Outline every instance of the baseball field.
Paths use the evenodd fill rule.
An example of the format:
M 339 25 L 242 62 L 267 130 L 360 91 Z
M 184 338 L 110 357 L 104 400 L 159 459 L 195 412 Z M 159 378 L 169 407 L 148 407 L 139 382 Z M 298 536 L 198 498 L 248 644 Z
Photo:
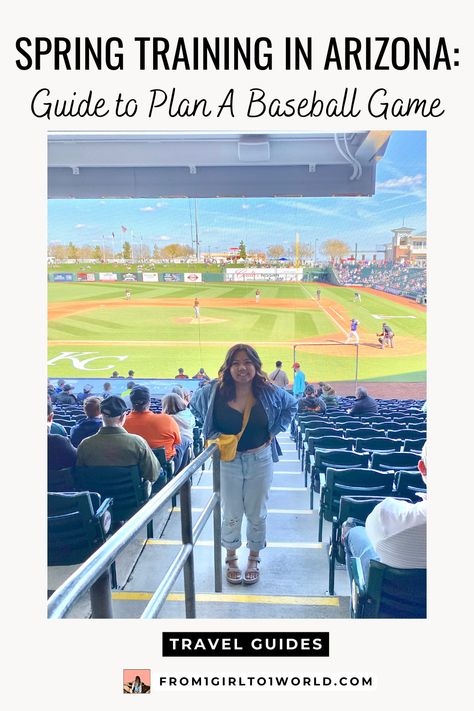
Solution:
M 293 345 L 297 343 L 296 357 L 309 380 L 341 381 L 354 379 L 356 347 L 345 344 L 351 317 L 359 320 L 359 347 L 358 376 L 360 380 L 423 382 L 426 375 L 426 308 L 408 300 L 367 289 L 359 289 L 362 296 L 361 303 L 354 302 L 354 289 L 311 283 L 261 284 L 208 283 L 190 284 L 145 283 L 118 284 L 96 283 L 50 283 L 48 310 L 48 376 L 53 377 L 109 377 L 114 369 L 125 375 L 132 368 L 138 377 L 172 378 L 181 366 L 191 378 L 202 366 L 211 377 L 215 376 L 229 346 L 238 342 L 251 343 L 257 350 L 268 373 L 278 358 L 291 376 Z M 393 349 L 381 349 L 375 334 L 381 332 L 382 321 L 388 322 L 395 334 Z M 193 305 L 196 295 L 200 301 L 200 318 L 195 318 Z M 131 300 L 125 300 L 125 288 L 131 289 Z M 321 301 L 316 302 L 317 287 L 321 288 Z M 256 287 L 261 293 L 259 304 L 255 299 Z

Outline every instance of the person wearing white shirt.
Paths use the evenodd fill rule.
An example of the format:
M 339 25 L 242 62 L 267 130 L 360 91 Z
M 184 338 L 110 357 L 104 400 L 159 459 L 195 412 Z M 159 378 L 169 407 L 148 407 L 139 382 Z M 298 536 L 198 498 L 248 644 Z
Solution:
M 367 578 L 370 559 L 377 560 L 392 567 L 406 569 L 426 569 L 426 539 L 427 507 L 426 494 L 420 494 L 421 500 L 415 504 L 388 497 L 376 506 L 367 518 L 365 526 L 356 526 L 352 528 L 344 525 L 342 535 L 348 562 L 350 557 L 360 558 L 364 577 Z M 424 478 L 427 474 L 427 451 L 425 443 L 418 466 L 419 470 Z

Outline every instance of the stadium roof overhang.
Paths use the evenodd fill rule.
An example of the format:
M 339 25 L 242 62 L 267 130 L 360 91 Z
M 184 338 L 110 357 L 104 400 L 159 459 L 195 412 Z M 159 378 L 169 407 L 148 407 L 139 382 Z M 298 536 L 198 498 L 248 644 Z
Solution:
M 386 150 L 391 131 L 363 131 L 343 134 L 299 134 L 281 133 L 255 134 L 196 133 L 51 133 L 48 138 L 48 197 L 53 198 L 110 198 L 187 197 L 198 198 L 221 197 L 284 197 L 369 196 L 375 193 L 376 166 Z

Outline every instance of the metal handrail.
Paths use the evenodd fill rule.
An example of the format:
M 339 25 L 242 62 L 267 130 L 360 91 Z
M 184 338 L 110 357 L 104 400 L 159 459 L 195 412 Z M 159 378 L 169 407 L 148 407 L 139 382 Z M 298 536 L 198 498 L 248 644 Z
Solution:
M 221 549 L 220 538 L 220 463 L 219 450 L 216 444 L 212 444 L 202 452 L 151 499 L 96 551 L 58 588 L 48 600 L 48 618 L 55 619 L 64 617 L 81 595 L 90 590 L 92 610 L 92 617 L 101 618 L 113 617 L 112 608 L 112 594 L 110 580 L 110 566 L 117 557 L 133 540 L 141 528 L 166 506 L 170 498 L 181 492 L 180 501 L 183 545 L 165 575 L 142 617 L 155 617 L 166 600 L 167 595 L 178 575 L 184 568 L 186 617 L 195 617 L 193 546 L 207 519 L 214 511 L 214 547 L 215 589 L 217 593 L 222 591 Z M 191 477 L 212 455 L 213 459 L 213 494 L 196 526 L 192 530 L 191 497 Z

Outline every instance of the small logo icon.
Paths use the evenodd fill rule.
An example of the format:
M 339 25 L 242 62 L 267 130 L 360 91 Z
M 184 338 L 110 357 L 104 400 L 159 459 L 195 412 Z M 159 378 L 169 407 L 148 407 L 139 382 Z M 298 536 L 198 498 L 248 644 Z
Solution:
M 130 694 L 149 694 L 151 690 L 151 673 L 150 669 L 123 669 L 123 693 Z

